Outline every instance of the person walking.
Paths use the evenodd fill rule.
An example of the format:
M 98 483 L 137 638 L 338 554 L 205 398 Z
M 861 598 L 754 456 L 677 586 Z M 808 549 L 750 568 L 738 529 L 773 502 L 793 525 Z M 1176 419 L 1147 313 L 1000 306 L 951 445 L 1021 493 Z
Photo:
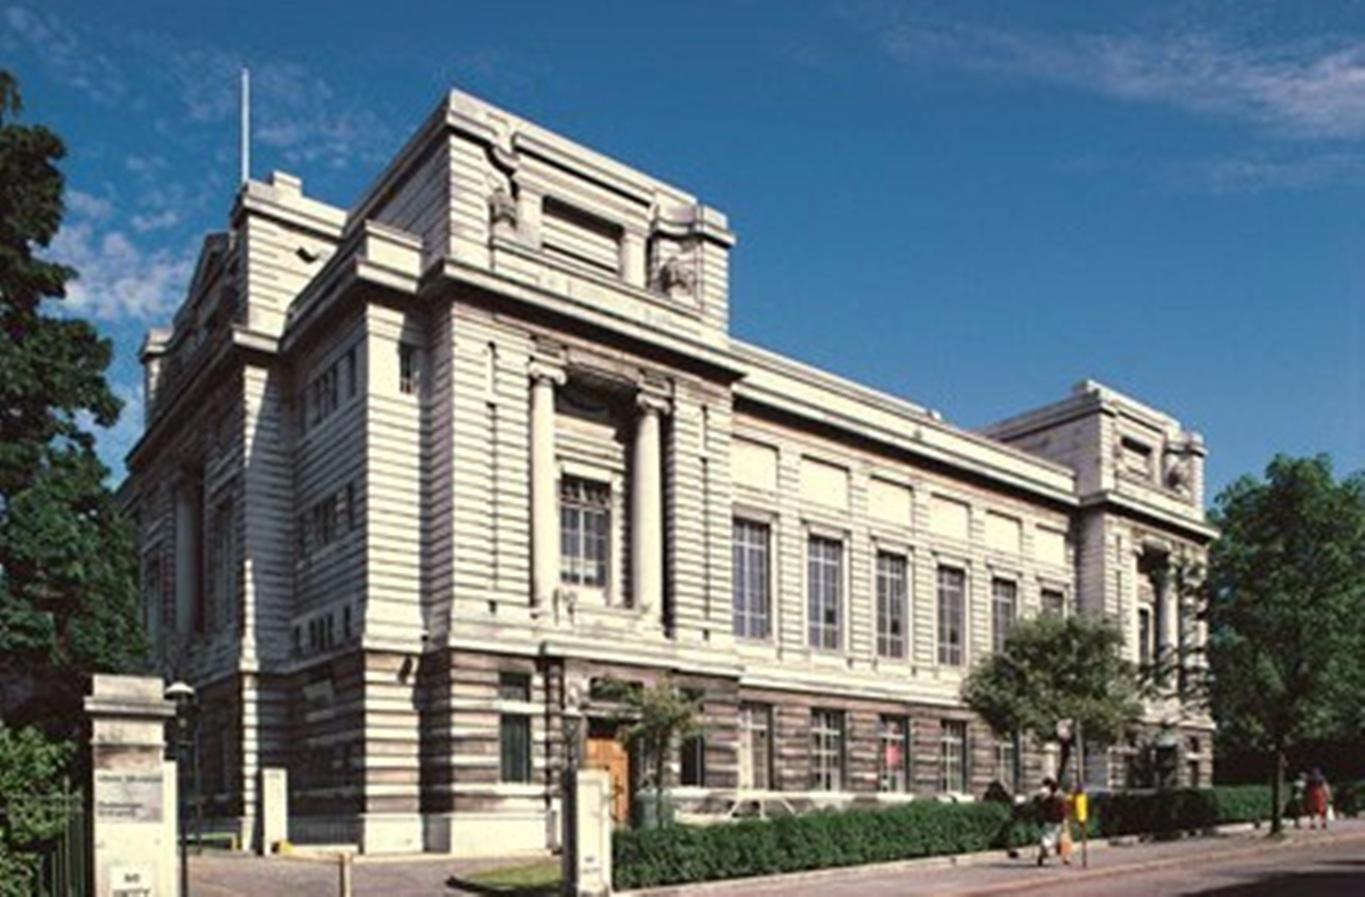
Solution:
M 1049 777 L 1043 783 L 1044 788 L 1040 803 L 1040 838 L 1037 866 L 1045 865 L 1049 852 L 1061 855 L 1063 831 L 1066 822 L 1067 812 L 1066 799 L 1059 789 L 1057 781 Z M 1069 863 L 1069 858 L 1064 858 L 1064 862 Z
M 1308 776 L 1305 791 L 1305 807 L 1309 820 L 1309 829 L 1317 828 L 1316 822 L 1320 819 L 1322 828 L 1326 830 L 1328 823 L 1328 809 L 1330 805 L 1330 790 L 1326 779 L 1322 772 L 1319 768 L 1314 768 Z

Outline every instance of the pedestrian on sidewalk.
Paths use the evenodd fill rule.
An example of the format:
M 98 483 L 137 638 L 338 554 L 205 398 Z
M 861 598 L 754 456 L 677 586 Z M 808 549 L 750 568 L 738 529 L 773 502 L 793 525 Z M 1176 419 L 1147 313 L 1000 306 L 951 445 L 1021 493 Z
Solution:
M 1040 838 L 1037 866 L 1045 865 L 1049 853 L 1061 854 L 1063 832 L 1067 816 L 1067 802 L 1055 779 L 1048 777 L 1043 784 L 1043 793 L 1040 800 Z M 1064 858 L 1064 862 L 1069 863 L 1069 858 Z
M 1330 805 L 1330 789 L 1323 773 L 1319 768 L 1314 768 L 1308 776 L 1305 792 L 1305 801 L 1310 830 L 1316 828 L 1316 822 L 1320 819 L 1322 828 L 1326 830 L 1328 823 L 1328 809 Z

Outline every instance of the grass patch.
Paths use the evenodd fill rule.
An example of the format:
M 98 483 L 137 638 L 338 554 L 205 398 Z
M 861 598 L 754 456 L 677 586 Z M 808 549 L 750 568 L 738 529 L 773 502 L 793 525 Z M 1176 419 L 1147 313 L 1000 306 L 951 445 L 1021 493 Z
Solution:
M 522 865 L 501 867 L 473 873 L 463 878 L 452 878 L 449 882 L 452 886 L 472 893 L 490 895 L 509 895 L 513 897 L 548 897 L 559 894 L 561 882 L 561 864 L 558 858 Z

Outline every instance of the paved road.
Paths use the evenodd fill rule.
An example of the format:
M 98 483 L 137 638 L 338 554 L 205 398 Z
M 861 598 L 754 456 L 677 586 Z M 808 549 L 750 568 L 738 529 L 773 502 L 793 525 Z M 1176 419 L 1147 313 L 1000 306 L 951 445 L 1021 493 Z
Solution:
M 1218 861 L 1190 863 L 1115 876 L 1097 881 L 1081 881 L 1045 888 L 1047 894 L 1068 897 L 1102 893 L 1109 897 L 1148 897 L 1152 895 L 1205 895 L 1209 897 L 1270 897 L 1275 894 L 1296 897 L 1358 897 L 1365 894 L 1365 839 L 1352 842 L 1301 844 L 1281 850 L 1264 850 Z M 1029 893 L 1031 888 L 1013 893 Z
M 283 857 L 258 857 L 253 855 L 207 852 L 201 856 L 191 856 L 191 895 L 198 897 L 337 897 L 339 872 L 335 862 Z M 456 860 L 435 856 L 377 861 L 362 857 L 353 866 L 353 897 L 431 897 L 438 894 L 453 897 L 465 893 L 446 886 L 451 875 L 464 875 L 482 868 L 531 862 L 537 858 L 474 860 Z

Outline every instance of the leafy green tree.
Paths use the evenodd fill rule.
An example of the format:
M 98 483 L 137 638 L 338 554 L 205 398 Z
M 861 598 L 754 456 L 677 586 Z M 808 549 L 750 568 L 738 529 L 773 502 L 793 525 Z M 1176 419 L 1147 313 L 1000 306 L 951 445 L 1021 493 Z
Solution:
M 1365 683 L 1365 476 L 1358 474 L 1337 481 L 1328 457 L 1300 458 L 1276 456 L 1261 479 L 1245 476 L 1219 494 L 1212 517 L 1222 534 L 1211 548 L 1207 588 L 1210 631 L 1211 705 L 1223 742 L 1264 751 L 1270 763 L 1272 782 L 1272 833 L 1282 831 L 1283 783 L 1286 751 L 1311 739 L 1361 737 L 1360 695 Z
M 1121 656 L 1122 634 L 1114 625 L 1093 617 L 1043 615 L 1017 623 L 1009 632 L 1002 651 L 989 655 L 970 673 L 963 686 L 963 700 L 1000 735 L 1028 735 L 1040 743 L 1058 741 L 1058 722 L 1068 719 L 1081 726 L 1087 743 L 1102 744 L 1114 742 L 1141 711 L 1139 682 L 1135 669 Z M 1063 741 L 1059 769 L 1065 771 L 1072 745 Z
M 603 695 L 620 702 L 624 709 L 620 716 L 622 724 L 619 737 L 642 762 L 651 785 L 661 793 L 666 787 L 667 760 L 672 747 L 702 732 L 700 719 L 701 697 L 690 690 L 680 688 L 666 675 L 654 685 L 647 687 L 612 679 L 603 681 Z
M 0 716 L 12 724 L 38 721 L 51 735 L 69 736 L 77 723 L 86 674 L 92 671 L 123 671 L 137 666 L 144 651 L 137 612 L 136 570 L 131 535 L 104 481 L 108 472 L 98 459 L 88 421 L 106 427 L 116 422 L 121 405 L 104 378 L 112 347 L 87 321 L 54 311 L 75 271 L 40 256 L 58 230 L 62 214 L 63 177 L 56 164 L 66 152 L 60 139 L 46 127 L 15 122 L 23 107 L 17 84 L 10 72 L 0 71 Z
M 66 774 L 73 752 L 72 744 L 51 741 L 35 728 L 29 727 L 15 731 L 0 723 L 0 897 L 23 897 L 36 893 L 36 851 L 65 828 L 64 799 Z

